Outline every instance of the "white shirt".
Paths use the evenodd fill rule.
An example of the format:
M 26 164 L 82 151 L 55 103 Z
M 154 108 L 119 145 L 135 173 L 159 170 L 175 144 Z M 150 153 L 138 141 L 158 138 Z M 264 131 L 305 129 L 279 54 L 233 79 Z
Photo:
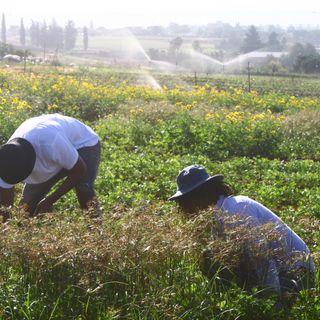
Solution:
M 92 146 L 98 143 L 98 136 L 91 128 L 78 120 L 70 117 L 57 114 L 50 114 L 28 119 L 19 126 L 8 141 L 18 137 L 23 138 L 30 142 L 34 149 L 36 154 L 36 158 L 35 165 L 30 175 L 23 182 L 30 184 L 37 184 L 42 183 L 48 180 L 63 169 L 69 170 L 74 166 L 78 159 L 78 149 Z M 12 185 L 6 183 L 0 178 L 0 187 L 11 189 Z

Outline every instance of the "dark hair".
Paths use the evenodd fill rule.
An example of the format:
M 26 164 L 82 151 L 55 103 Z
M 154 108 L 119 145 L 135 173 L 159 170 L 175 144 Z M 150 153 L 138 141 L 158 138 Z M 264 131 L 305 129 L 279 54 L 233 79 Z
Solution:
M 203 210 L 207 208 L 211 205 L 215 205 L 217 202 L 220 196 L 228 196 L 233 195 L 233 191 L 231 187 L 223 182 L 212 181 L 208 181 L 195 189 L 180 197 L 175 200 L 179 205 L 182 210 L 186 213 L 195 213 L 200 210 Z

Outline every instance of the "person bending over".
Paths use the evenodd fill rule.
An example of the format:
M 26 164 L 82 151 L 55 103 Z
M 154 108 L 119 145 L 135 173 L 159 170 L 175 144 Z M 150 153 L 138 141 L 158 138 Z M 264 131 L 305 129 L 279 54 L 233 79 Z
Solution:
M 199 165 L 192 165 L 183 169 L 178 175 L 176 180 L 177 184 L 177 190 L 175 194 L 168 199 L 171 201 L 176 201 L 185 216 L 190 217 L 198 214 L 203 210 L 210 208 L 216 212 L 219 212 L 221 218 L 217 218 L 220 225 L 220 230 L 223 230 L 224 221 L 223 217 L 243 217 L 249 221 L 247 234 L 254 233 L 252 228 L 258 228 L 269 223 L 281 238 L 279 241 L 272 241 L 271 246 L 276 252 L 282 250 L 285 254 L 285 259 L 278 259 L 276 255 L 270 255 L 266 254 L 265 268 L 259 263 L 252 263 L 257 266 L 254 271 L 255 277 L 244 270 L 236 270 L 236 274 L 241 275 L 242 279 L 238 279 L 237 283 L 244 285 L 246 281 L 251 281 L 251 286 L 258 286 L 262 285 L 272 289 L 279 294 L 280 298 L 286 296 L 288 292 L 298 292 L 304 288 L 309 288 L 313 286 L 315 267 L 314 263 L 310 255 L 310 251 L 302 239 L 293 231 L 274 213 L 260 203 L 246 196 L 239 195 L 235 196 L 230 186 L 224 183 L 224 177 L 220 174 L 210 176 L 207 172 L 205 168 Z M 207 261 L 205 270 L 202 270 L 206 276 L 212 277 L 213 274 L 211 268 L 215 271 L 221 266 L 208 251 L 205 251 L 202 258 Z M 233 230 L 237 231 L 237 222 Z M 208 264 L 208 259 L 212 259 L 210 264 Z M 228 277 L 228 272 L 223 273 Z M 254 237 L 252 241 L 257 241 Z
M 74 188 L 81 208 L 86 210 L 95 200 L 94 182 L 97 176 L 100 159 L 100 142 L 97 134 L 88 126 L 74 118 L 58 114 L 49 114 L 28 119 L 20 125 L 6 143 L 0 147 L 0 203 L 5 209 L 13 205 L 15 193 L 14 185 L 20 182 L 24 182 L 20 205 L 31 217 L 44 212 L 51 212 L 53 204 L 69 191 Z M 63 182 L 53 190 L 53 186 L 62 178 Z

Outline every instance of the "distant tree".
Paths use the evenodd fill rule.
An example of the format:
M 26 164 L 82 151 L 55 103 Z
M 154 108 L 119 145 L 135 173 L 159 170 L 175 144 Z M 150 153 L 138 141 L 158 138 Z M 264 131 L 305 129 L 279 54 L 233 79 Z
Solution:
M 250 26 L 246 34 L 245 35 L 241 49 L 242 52 L 247 53 L 261 48 L 262 46 L 262 42 L 261 42 L 259 34 L 255 26 L 251 25 L 253 26 Z
M 233 34 L 235 30 L 230 24 L 219 21 L 216 22 L 207 24 L 204 28 L 205 35 L 209 37 L 222 38 L 228 38 L 232 32 Z
M 304 51 L 303 49 L 304 55 L 316 56 L 317 55 L 317 51 L 315 47 L 315 46 L 310 43 L 306 43 L 304 46 Z
M 268 37 L 267 46 L 269 50 L 274 51 L 281 51 L 282 49 L 281 43 L 280 42 L 278 38 L 278 34 L 275 32 L 271 32 Z
M 19 55 L 21 54 L 21 52 L 15 49 L 12 45 L 1 42 L 0 43 L 0 57 L 2 57 L 8 54 Z
M 193 50 L 197 51 L 198 52 L 202 52 L 202 48 L 201 47 L 200 42 L 199 40 L 195 40 L 192 42 L 192 46 Z
M 179 33 L 182 34 L 188 34 L 190 31 L 190 26 L 188 25 L 180 25 L 179 28 Z
M 231 32 L 226 38 L 221 40 L 222 41 L 218 44 L 217 48 L 230 52 L 237 52 L 239 51 L 242 44 L 242 39 L 244 35 L 241 35 L 240 32 L 234 31 L 236 32 Z
M 160 50 L 157 48 L 149 48 L 148 51 L 148 56 L 149 56 L 151 60 L 160 60 Z
M 8 45 L 4 44 L 5 43 L 0 42 L 0 57 L 1 57 L 5 56 L 8 52 Z
M 40 47 L 40 27 L 38 22 L 32 21 L 29 29 L 29 33 L 31 44 L 38 47 L 39 45 Z
M 64 39 L 63 28 L 57 25 L 56 21 L 53 19 L 51 24 L 48 28 L 47 33 L 47 45 L 49 48 L 53 48 L 56 50 L 63 48 L 63 43 Z
M 177 65 L 178 57 L 178 53 L 183 43 L 183 39 L 180 37 L 176 37 L 169 42 L 169 46 L 168 55 L 169 60 L 174 61 Z
M 169 44 L 171 49 L 174 51 L 178 51 L 182 45 L 183 43 L 183 39 L 181 37 L 177 37 L 173 39 L 172 39 Z
M 5 16 L 3 12 L 2 17 L 1 32 L 1 41 L 5 44 L 7 43 L 6 36 L 6 25 Z
M 287 42 L 288 42 L 286 37 L 282 37 L 280 41 L 281 45 L 281 47 L 283 50 L 287 49 Z
M 312 55 L 302 55 L 298 56 L 297 60 L 295 64 L 295 69 L 294 71 L 305 73 L 320 73 L 320 55 L 318 54 L 314 54 Z
M 75 47 L 77 35 L 77 30 L 73 21 L 69 20 L 65 28 L 65 49 L 67 50 L 71 50 Z
M 147 34 L 149 34 L 155 36 L 161 36 L 165 35 L 165 31 L 163 27 L 161 26 L 148 26 L 146 30 Z
M 46 21 L 44 21 L 41 26 L 40 28 L 39 37 L 39 43 L 42 48 L 46 49 L 47 45 L 47 30 L 48 32 Z
M 289 50 L 288 54 L 286 55 L 281 59 L 282 65 L 290 71 L 294 71 L 296 62 L 298 57 L 303 55 L 304 53 L 304 48 L 302 44 L 300 43 L 295 43 Z
M 179 31 L 179 25 L 175 23 L 170 23 L 168 27 L 169 28 L 167 28 L 170 33 L 178 33 Z
M 313 45 L 317 45 L 319 42 L 320 33 L 320 29 L 318 28 L 310 29 L 312 28 L 303 28 L 299 27 L 301 28 L 292 28 L 290 31 L 290 36 L 292 37 L 293 41 L 303 43 L 307 42 L 313 44 Z
M 83 29 L 83 45 L 85 52 L 88 48 L 88 28 L 85 26 Z
M 267 56 L 264 60 L 263 63 L 259 64 L 259 68 L 260 72 L 275 75 L 273 74 L 280 73 L 286 73 L 288 70 L 285 69 L 281 64 L 278 58 L 273 57 L 275 56 L 269 55 L 271 56 Z
M 23 21 L 23 18 L 21 18 L 20 27 L 20 44 L 23 46 L 25 46 L 26 42 L 26 32 Z
M 313 58 L 306 58 L 309 57 L 316 57 L 318 54 L 315 47 L 312 44 L 308 43 L 304 45 L 300 43 L 295 43 L 290 49 L 287 55 L 282 58 L 282 63 L 284 67 L 291 71 L 302 72 L 306 72 L 304 69 L 303 65 L 307 65 L 306 64 L 310 65 L 312 59 L 313 62 L 316 60 Z M 305 67 L 309 70 L 309 67 Z
M 295 58 L 299 56 L 299 55 L 303 55 L 304 53 L 304 48 L 303 44 L 299 43 L 295 43 L 290 49 L 289 54 L 290 55 L 294 57 Z
M 221 50 L 215 50 L 212 52 L 208 54 L 209 53 L 205 53 L 215 59 L 219 60 L 220 61 L 224 61 L 225 56 L 224 55 L 224 51 L 220 49 Z

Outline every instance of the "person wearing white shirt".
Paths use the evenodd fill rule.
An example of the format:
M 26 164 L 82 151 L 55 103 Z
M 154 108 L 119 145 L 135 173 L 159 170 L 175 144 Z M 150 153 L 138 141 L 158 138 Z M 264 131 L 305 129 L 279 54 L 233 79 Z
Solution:
M 28 119 L 19 126 L 6 143 L 0 147 L 0 204 L 5 207 L 13 206 L 15 193 L 14 185 L 20 182 L 24 183 L 20 204 L 31 217 L 44 212 L 51 212 L 53 204 L 74 187 L 81 208 L 86 209 L 95 196 L 94 182 L 97 176 L 100 159 L 100 143 L 98 135 L 88 126 L 74 118 L 58 114 L 48 114 Z M 61 179 L 65 180 L 52 192 L 53 187 Z

